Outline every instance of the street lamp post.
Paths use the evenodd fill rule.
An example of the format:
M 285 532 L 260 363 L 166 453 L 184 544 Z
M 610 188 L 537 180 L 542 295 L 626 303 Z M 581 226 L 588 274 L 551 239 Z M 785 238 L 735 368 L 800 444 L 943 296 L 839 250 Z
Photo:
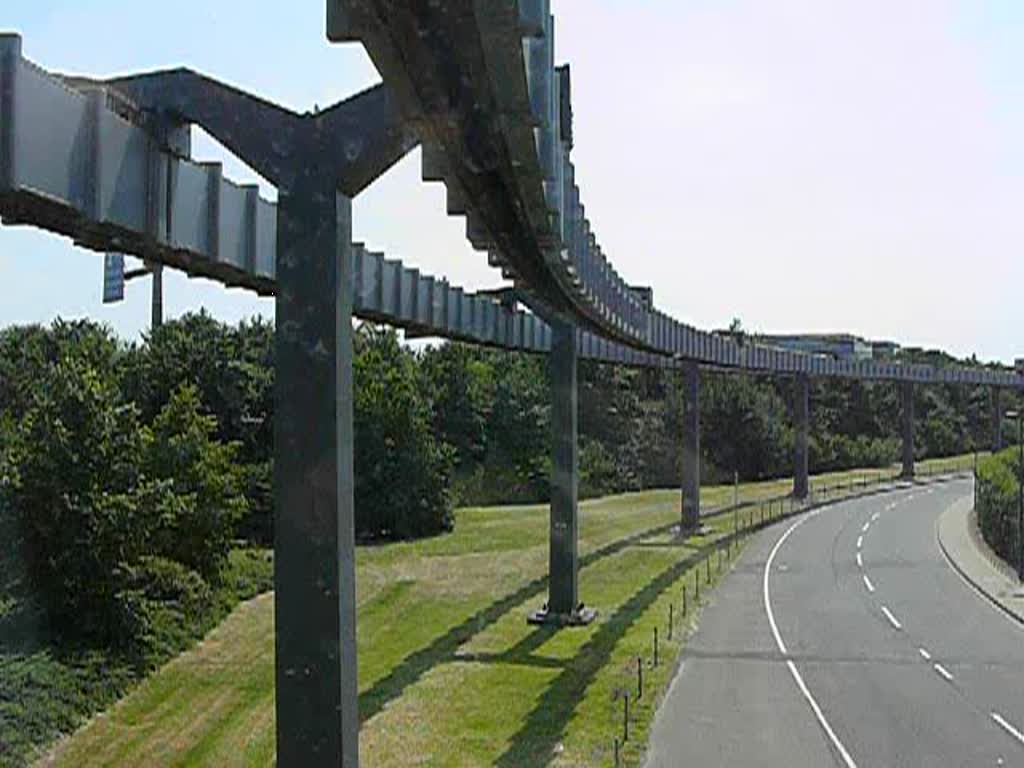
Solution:
M 1012 419 L 1016 419 L 1018 428 L 1018 448 L 1019 452 L 1018 481 L 1017 555 L 1018 559 L 1017 568 L 1019 581 L 1024 582 L 1024 537 L 1022 533 L 1024 529 L 1024 422 L 1021 411 L 1008 411 L 1006 417 Z

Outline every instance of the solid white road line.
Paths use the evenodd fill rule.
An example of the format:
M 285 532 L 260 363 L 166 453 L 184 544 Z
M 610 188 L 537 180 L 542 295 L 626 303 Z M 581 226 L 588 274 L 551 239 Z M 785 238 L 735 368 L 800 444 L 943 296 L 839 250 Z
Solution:
M 935 671 L 948 681 L 953 681 L 953 675 L 944 667 L 940 663 L 935 663 L 933 667 Z
M 863 568 L 862 554 L 859 550 L 856 554 L 856 558 L 858 566 L 862 568 Z
M 858 536 L 857 543 L 857 547 L 859 550 L 862 546 L 863 542 L 863 536 Z
M 875 589 L 874 585 L 872 583 L 865 573 L 862 577 L 865 585 L 869 593 L 874 593 Z
M 902 629 L 902 625 L 900 623 L 888 608 L 888 607 L 882 604 L 881 610 L 892 625 L 895 629 L 900 630 Z
M 787 660 L 787 666 L 801 693 L 810 706 L 817 720 L 843 760 L 847 768 L 857 768 L 856 763 L 835 733 L 804 681 L 793 660 Z M 775 641 L 780 653 L 787 656 L 788 652 L 777 626 L 771 604 L 769 581 L 772 564 L 777 553 L 785 541 L 797 527 L 817 513 L 812 513 L 795 521 L 776 542 L 765 564 L 763 579 L 763 594 L 764 606 Z
M 919 648 L 919 653 L 925 661 L 930 661 L 932 657 L 930 653 L 924 648 Z
M 980 597 L 984 603 L 1018 630 L 1022 630 L 1022 624 L 1015 616 L 1011 616 L 996 600 L 969 581 L 952 561 L 941 544 L 938 534 L 939 527 L 936 519 L 935 530 L 936 534 L 935 543 L 937 549 L 950 569 L 970 591 Z
M 1020 742 L 1024 743 L 1024 734 L 1012 725 L 997 712 L 992 712 L 991 715 L 992 719 L 1010 734 Z

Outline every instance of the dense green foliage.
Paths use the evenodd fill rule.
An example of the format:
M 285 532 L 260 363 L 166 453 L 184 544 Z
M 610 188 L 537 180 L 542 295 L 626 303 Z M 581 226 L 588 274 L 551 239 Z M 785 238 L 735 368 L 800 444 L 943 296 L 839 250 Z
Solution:
M 1000 557 L 1015 568 L 1018 568 L 1018 522 L 1020 482 L 1023 477 L 1018 448 L 1014 447 L 988 457 L 978 464 L 977 509 L 979 527 L 985 540 Z
M 241 598 L 269 587 L 271 566 L 262 550 L 236 548 L 240 540 L 265 548 L 273 542 L 273 327 L 260 319 L 229 327 L 200 312 L 167 323 L 136 344 L 125 344 L 94 322 L 65 322 L 0 330 L 0 538 L 5 542 L 0 573 L 0 745 L 23 757 L 27 745 L 45 742 L 115 696 L 136 676 L 201 636 Z M 549 376 L 546 359 L 449 343 L 410 350 L 393 332 L 362 325 L 355 338 L 354 444 L 356 531 L 361 540 L 416 538 L 452 530 L 453 506 L 545 501 L 549 493 L 550 442 Z M 579 370 L 580 492 L 584 497 L 679 484 L 682 389 L 677 373 L 627 369 L 583 361 Z M 702 476 L 707 483 L 778 478 L 792 473 L 791 381 L 707 372 L 701 376 Z M 830 380 L 812 384 L 811 466 L 814 471 L 886 465 L 898 458 L 899 399 L 889 384 Z M 965 452 L 990 445 L 991 401 L 985 388 L 918 387 L 916 437 L 918 458 Z M 952 363 L 936 353 L 906 352 L 907 362 Z M 998 512 L 999 539 L 1008 540 L 1006 516 Z
M 423 384 L 413 358 L 401 349 L 396 334 L 365 327 L 356 336 L 354 374 L 356 383 L 354 409 L 354 445 L 356 530 L 365 537 L 414 538 L 449 530 L 454 526 L 449 495 L 449 477 L 453 450 L 433 434 L 430 402 L 421 395 Z
M 209 583 L 219 579 L 237 523 L 246 509 L 233 447 L 214 440 L 215 418 L 201 414 L 195 389 L 187 384 L 176 390 L 150 425 L 140 425 L 135 405 L 120 403 L 117 391 L 102 372 L 69 355 L 44 370 L 8 452 L 11 470 L 6 502 L 20 529 L 27 574 L 46 611 L 52 631 L 71 640 L 96 642 L 127 651 L 145 665 L 154 659 L 151 626 L 163 604 L 175 606 L 183 637 L 192 635 L 184 627 L 198 624 L 210 605 Z

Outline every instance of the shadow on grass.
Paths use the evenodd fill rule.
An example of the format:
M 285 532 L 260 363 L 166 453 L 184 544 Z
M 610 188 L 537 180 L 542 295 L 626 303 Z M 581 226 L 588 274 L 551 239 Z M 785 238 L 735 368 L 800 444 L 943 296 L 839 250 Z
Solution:
M 399 697 L 406 688 L 419 680 L 426 672 L 443 661 L 454 659 L 458 648 L 484 629 L 497 621 L 516 606 L 543 593 L 547 586 L 547 575 L 532 580 L 520 588 L 474 614 L 425 647 L 409 655 L 388 674 L 359 696 L 360 721 L 365 722 L 380 712 L 390 702 Z M 580 558 L 580 568 L 617 553 L 649 537 L 663 534 L 672 530 L 677 524 L 669 523 L 616 540 Z M 545 639 L 542 628 L 525 639 L 536 643 L 531 650 L 539 646 Z M 530 652 L 519 650 L 520 658 L 526 659 Z M 516 649 L 511 649 L 502 655 L 511 653 Z
M 510 746 L 494 764 L 502 768 L 517 768 L 524 765 L 544 765 L 548 763 L 572 715 L 598 671 L 608 663 L 616 645 L 642 614 L 690 568 L 699 563 L 706 554 L 705 549 L 679 561 L 663 571 L 616 610 L 549 686 L 524 724 L 512 738 Z
M 460 653 L 456 655 L 455 660 L 463 662 L 498 663 L 545 668 L 562 668 L 568 663 L 563 659 L 536 656 L 532 654 L 557 632 L 559 628 L 552 626 L 541 626 L 510 648 L 500 653 Z

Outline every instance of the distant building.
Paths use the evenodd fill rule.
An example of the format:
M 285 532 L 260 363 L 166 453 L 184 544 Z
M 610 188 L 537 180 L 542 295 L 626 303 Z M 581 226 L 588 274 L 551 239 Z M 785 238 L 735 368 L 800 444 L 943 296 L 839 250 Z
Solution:
M 808 354 L 827 355 L 839 360 L 872 360 L 873 352 L 872 343 L 850 334 L 793 334 L 791 335 L 757 335 L 757 342 L 797 352 Z
M 1024 376 L 1024 358 L 1017 358 L 1015 361 L 1015 369 L 1018 374 Z
M 878 359 L 891 358 L 896 356 L 900 350 L 900 345 L 891 341 L 871 341 L 872 354 L 873 358 Z

